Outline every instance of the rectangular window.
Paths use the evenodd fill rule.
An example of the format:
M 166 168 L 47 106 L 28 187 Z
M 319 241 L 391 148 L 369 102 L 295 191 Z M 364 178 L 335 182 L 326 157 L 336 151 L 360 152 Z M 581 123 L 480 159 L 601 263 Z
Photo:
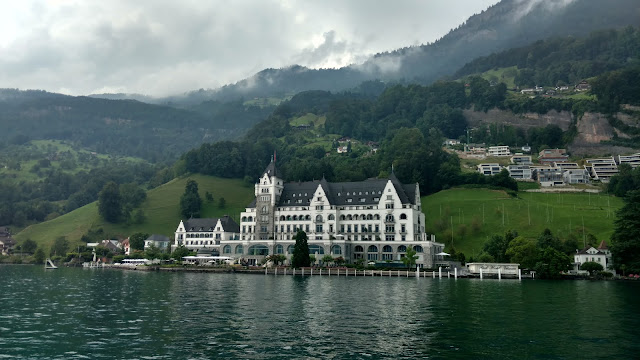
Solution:
M 375 227 L 375 232 L 378 233 L 379 231 L 379 225 L 376 224 Z
M 340 232 L 343 233 L 344 233 L 344 229 L 345 231 L 344 226 L 345 225 L 340 225 Z
M 323 230 L 323 225 L 321 224 L 317 224 L 316 227 L 316 233 L 321 233 Z
M 322 197 L 317 197 L 317 201 L 322 201 Z
M 309 224 L 306 224 L 305 229 L 305 230 L 307 233 L 311 230 L 309 230 L 310 228 Z
M 290 232 L 291 230 L 291 226 L 289 225 L 287 225 L 287 232 Z
M 404 233 L 406 232 L 406 228 L 405 224 L 402 224 L 401 227 L 401 232 Z
M 394 204 L 392 203 L 387 203 L 386 205 L 385 203 L 385 208 L 388 209 L 392 209 L 394 208 Z
M 216 240 L 220 240 L 221 238 L 221 234 L 217 233 L 219 234 L 216 234 L 215 238 Z
M 329 232 L 332 233 L 334 232 L 333 224 L 330 224 L 329 227 Z
M 382 260 L 385 261 L 389 261 L 393 260 L 393 254 L 389 253 L 384 253 L 386 254 L 382 254 Z
M 351 231 L 351 225 L 347 225 L 347 232 L 350 233 Z
M 323 206 L 322 205 L 318 205 L 317 207 L 316 205 L 316 210 L 323 210 Z
M 242 226 L 242 233 L 246 233 L 246 226 Z
M 395 232 L 395 228 L 394 225 L 386 225 L 385 230 L 385 232 L 390 233 Z
M 393 235 L 386 235 L 385 238 L 386 241 L 393 241 L 395 240 L 395 236 Z
M 346 202 L 351 203 L 352 201 L 352 199 L 350 198 L 346 200 L 348 201 Z
M 378 260 L 378 254 L 376 253 L 369 253 L 367 256 L 368 260 L 374 260 L 372 261 Z

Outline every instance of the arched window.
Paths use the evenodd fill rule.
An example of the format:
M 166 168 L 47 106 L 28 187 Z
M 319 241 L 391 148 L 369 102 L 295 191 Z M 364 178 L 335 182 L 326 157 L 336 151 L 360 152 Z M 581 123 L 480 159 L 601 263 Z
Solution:
M 323 246 L 312 244 L 313 245 L 309 245 L 309 254 L 315 254 L 316 252 L 320 255 L 324 254 L 324 250 Z
M 366 220 L 366 215 L 365 214 L 361 214 L 360 216 L 360 220 Z
M 383 252 L 385 253 L 389 253 L 393 252 L 392 247 L 388 245 L 385 245 L 383 248 Z
M 268 214 L 269 210 L 268 212 L 268 208 L 267 206 L 263 206 L 261 210 L 261 213 L 264 214 Z
M 347 215 L 347 220 L 352 220 L 353 219 L 351 214 Z
M 284 249 L 282 245 L 278 244 L 277 246 L 276 244 L 275 250 L 275 254 L 284 254 Z
M 385 221 L 388 222 L 394 222 L 394 216 L 391 214 L 387 214 L 385 218 Z
M 298 216 L 297 215 L 293 215 L 293 221 L 297 221 L 298 220 Z
M 412 249 L 418 253 L 422 253 L 423 251 L 423 250 L 422 246 L 418 245 L 417 245 L 413 247 L 414 248 Z
M 264 256 L 269 255 L 268 247 L 264 245 L 253 245 L 249 247 L 248 252 L 249 255 L 262 255 Z
M 288 215 L 286 219 L 287 221 L 291 221 L 292 220 L 291 215 Z
M 401 245 L 399 246 L 397 251 L 400 252 L 406 252 L 406 248 L 407 249 L 405 245 Z
M 243 254 L 243 245 L 237 245 L 235 249 L 235 254 Z
M 369 220 L 373 220 L 373 215 L 372 214 L 368 214 L 366 219 Z
M 287 253 L 289 254 L 293 254 L 294 249 L 294 245 L 289 245 L 287 248 Z
M 279 218 L 280 221 L 284 221 L 286 219 L 284 215 L 281 215 Z
M 305 220 L 311 220 L 311 219 L 310 215 L 306 215 L 305 218 Z
M 337 245 L 333 245 L 331 248 L 331 252 L 335 255 L 341 255 L 342 253 L 341 246 Z
M 400 219 L 402 220 L 406 220 L 407 219 L 407 215 L 405 213 L 401 213 L 400 215 Z
M 354 247 L 354 252 L 357 252 L 362 253 L 364 250 L 362 246 L 358 245 Z
M 316 222 L 323 222 L 323 218 L 322 215 L 317 215 L 315 219 Z
M 251 216 L 249 216 L 248 219 L 249 222 L 252 222 L 253 221 L 253 217 Z
M 241 221 L 244 222 L 248 221 L 247 220 L 247 217 L 245 216 L 243 216 Z
M 345 215 L 341 215 L 340 218 L 340 220 L 346 220 L 346 219 Z
M 369 246 L 367 251 L 371 253 L 372 252 L 378 252 L 378 250 L 377 246 L 373 245 L 371 245 Z
M 331 213 L 328 217 L 328 220 L 335 220 L 335 216 L 332 214 Z
M 374 216 L 374 220 L 380 220 L 380 216 L 377 214 L 375 215 Z
M 229 245 L 225 245 L 223 248 L 223 253 L 226 254 L 231 254 L 231 246 Z

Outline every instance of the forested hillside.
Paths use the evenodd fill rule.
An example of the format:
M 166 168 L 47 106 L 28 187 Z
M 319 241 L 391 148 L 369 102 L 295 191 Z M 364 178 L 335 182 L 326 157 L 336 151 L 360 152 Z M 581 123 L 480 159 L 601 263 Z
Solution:
M 454 78 L 461 78 L 467 75 L 482 73 L 492 69 L 501 68 L 517 67 L 504 75 L 514 77 L 515 85 L 519 87 L 549 86 L 551 87 L 568 85 L 573 86 L 581 81 L 601 74 L 605 72 L 619 69 L 639 61 L 640 55 L 640 30 L 631 26 L 618 30 L 602 30 L 594 32 L 585 37 L 557 37 L 546 40 L 541 40 L 527 46 L 507 50 L 476 59 L 466 64 L 454 74 Z M 500 82 L 505 79 L 495 79 Z
M 272 107 L 246 106 L 240 101 L 229 103 L 204 103 L 192 110 L 178 109 L 167 106 L 153 105 L 131 100 L 109 100 L 86 97 L 75 97 L 36 91 L 21 91 L 3 88 L 0 92 L 0 131 L 3 135 L 1 142 L 20 143 L 34 139 L 53 139 L 69 141 L 79 147 L 101 153 L 144 158 L 152 162 L 171 161 L 184 152 L 202 143 L 236 138 L 242 135 L 249 127 L 265 118 L 271 111 Z

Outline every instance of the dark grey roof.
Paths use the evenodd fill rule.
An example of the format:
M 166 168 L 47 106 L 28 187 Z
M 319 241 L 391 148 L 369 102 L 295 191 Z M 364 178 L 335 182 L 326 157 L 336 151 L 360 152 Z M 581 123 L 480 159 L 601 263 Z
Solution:
M 169 237 L 163 235 L 157 234 L 153 234 L 146 239 L 147 240 L 149 240 L 161 242 L 166 242 L 170 241 Z
M 316 181 L 286 183 L 278 205 L 279 206 L 287 206 L 304 205 L 308 206 L 318 186 L 322 187 L 331 205 L 369 205 L 378 204 L 380 199 L 384 195 L 383 190 L 390 179 L 403 204 L 409 203 L 413 204 L 416 197 L 415 190 L 416 186 L 409 184 L 401 184 L 396 177 L 392 174 L 389 179 L 369 179 L 359 182 L 351 182 L 329 183 L 324 179 Z
M 212 231 L 215 227 L 219 218 L 192 218 L 184 222 L 186 232 L 193 231 Z
M 193 231 L 197 232 L 202 231 L 213 231 L 217 223 L 220 219 L 224 232 L 228 232 L 239 233 L 240 227 L 232 218 L 227 215 L 220 218 L 194 218 L 184 221 L 185 229 L 188 232 Z
M 264 170 L 263 174 L 265 174 L 265 173 L 269 175 L 269 177 L 274 176 L 280 177 L 281 174 L 280 173 L 277 169 L 275 165 L 275 163 L 272 158 L 272 160 L 265 170 Z
M 227 215 L 226 215 L 221 218 L 220 219 L 222 225 L 225 232 L 239 233 L 240 231 L 240 227 L 232 218 Z
M 591 246 L 588 246 L 578 252 L 578 254 L 588 254 L 588 252 L 586 252 L 592 248 Z M 599 250 L 594 248 L 596 250 L 598 251 L 592 255 L 605 255 L 605 253 Z

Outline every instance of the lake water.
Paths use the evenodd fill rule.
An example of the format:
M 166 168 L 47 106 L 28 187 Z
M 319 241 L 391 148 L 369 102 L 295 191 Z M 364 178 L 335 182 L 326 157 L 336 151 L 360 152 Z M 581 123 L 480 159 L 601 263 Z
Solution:
M 640 327 L 640 282 L 539 281 L 410 278 L 296 277 L 271 275 L 145 272 L 102 269 L 60 269 L 52 271 L 33 266 L 0 266 L 0 358 L 39 359 L 446 359 L 624 359 L 637 358 L 640 348 L 637 331 Z

